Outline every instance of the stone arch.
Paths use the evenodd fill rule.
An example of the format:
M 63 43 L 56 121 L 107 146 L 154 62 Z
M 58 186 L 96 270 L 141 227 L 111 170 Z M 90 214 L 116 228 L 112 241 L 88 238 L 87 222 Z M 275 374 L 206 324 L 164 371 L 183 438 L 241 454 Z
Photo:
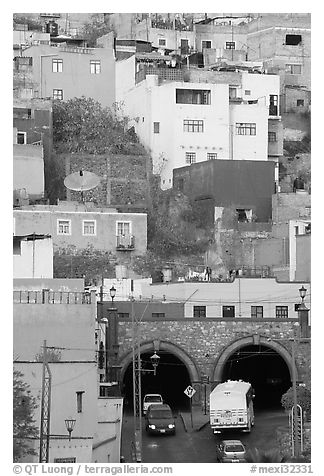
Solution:
M 142 353 L 152 352 L 161 350 L 174 354 L 177 358 L 184 363 L 187 369 L 191 382 L 196 382 L 200 380 L 200 373 L 198 367 L 196 363 L 190 355 L 184 350 L 180 347 L 168 341 L 160 340 L 152 340 L 141 343 L 140 349 Z M 132 349 L 125 354 L 121 358 L 119 364 L 121 368 L 121 372 L 120 377 L 123 382 L 125 372 L 129 365 L 132 361 Z
M 287 365 L 292 380 L 293 366 L 292 357 L 289 351 L 280 343 L 273 340 L 270 340 L 266 337 L 258 335 L 251 335 L 236 340 L 232 342 L 221 352 L 216 361 L 211 375 L 211 381 L 218 382 L 222 381 L 222 373 L 225 365 L 230 356 L 240 349 L 245 346 L 252 345 L 262 345 L 270 348 L 277 352 L 283 359 Z M 298 369 L 295 364 L 297 380 L 299 379 Z

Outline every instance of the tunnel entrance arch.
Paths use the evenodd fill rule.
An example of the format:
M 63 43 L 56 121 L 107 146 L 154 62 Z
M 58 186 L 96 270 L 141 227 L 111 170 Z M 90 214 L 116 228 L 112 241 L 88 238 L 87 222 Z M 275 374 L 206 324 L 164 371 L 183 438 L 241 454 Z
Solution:
M 182 409 L 189 409 L 189 399 L 184 393 L 185 388 L 189 385 L 199 380 L 199 373 L 197 365 L 189 355 L 182 349 L 176 345 L 166 341 L 149 341 L 141 344 L 141 357 L 142 363 L 141 384 L 142 397 L 147 393 L 160 393 L 165 401 L 175 410 Z M 122 390 L 125 400 L 126 408 L 132 408 L 133 400 L 133 382 L 132 359 L 132 351 L 130 351 L 120 359 Z M 160 361 L 155 375 L 151 372 L 145 372 L 145 370 L 152 370 L 152 366 L 150 362 L 150 357 L 155 350 L 160 357 Z
M 255 406 L 261 408 L 279 407 L 282 394 L 286 392 L 291 385 L 292 377 L 292 365 L 291 354 L 282 344 L 258 335 L 252 335 L 237 340 L 233 342 L 225 348 L 218 358 L 215 364 L 212 377 L 214 382 L 224 381 L 229 379 L 234 380 L 242 379 L 251 383 L 255 390 Z M 298 373 L 296 368 L 296 374 L 298 379 Z

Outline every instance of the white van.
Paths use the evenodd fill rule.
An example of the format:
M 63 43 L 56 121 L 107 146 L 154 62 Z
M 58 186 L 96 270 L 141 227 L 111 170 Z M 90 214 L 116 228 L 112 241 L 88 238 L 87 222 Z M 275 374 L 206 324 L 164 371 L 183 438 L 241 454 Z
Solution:
M 145 415 L 150 405 L 163 404 L 163 400 L 161 395 L 159 394 L 147 394 L 144 396 L 143 403 L 143 414 Z

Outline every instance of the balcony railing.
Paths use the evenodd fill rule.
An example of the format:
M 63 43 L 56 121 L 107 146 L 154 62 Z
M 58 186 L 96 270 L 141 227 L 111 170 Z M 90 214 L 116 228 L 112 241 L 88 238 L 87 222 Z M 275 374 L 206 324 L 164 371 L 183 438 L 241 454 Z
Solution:
M 265 278 L 274 277 L 273 271 L 271 267 L 266 265 L 262 266 L 251 267 L 243 266 L 239 268 L 241 270 L 237 272 L 238 277 L 239 276 L 245 277 L 260 278 Z
M 50 291 L 46 290 L 38 291 L 26 291 L 20 290 L 18 291 L 13 291 L 13 302 L 16 304 L 90 304 L 96 302 L 95 293 L 93 293 L 93 300 L 92 298 L 92 294 L 88 292 L 72 292 Z
M 116 237 L 116 249 L 120 251 L 124 251 L 133 250 L 135 249 L 135 237 L 132 235 L 119 235 L 117 236 Z
M 137 72 L 135 76 L 135 82 L 137 83 L 142 81 L 149 75 L 157 75 L 160 79 L 168 81 L 183 81 L 183 70 L 178 68 L 172 68 L 164 67 L 158 68 L 149 66 L 142 69 Z

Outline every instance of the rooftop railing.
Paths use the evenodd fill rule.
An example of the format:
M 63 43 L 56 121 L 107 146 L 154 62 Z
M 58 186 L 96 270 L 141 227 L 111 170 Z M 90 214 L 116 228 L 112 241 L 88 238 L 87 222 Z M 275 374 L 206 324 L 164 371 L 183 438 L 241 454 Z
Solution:
M 38 291 L 34 291 L 15 290 L 13 293 L 13 300 L 14 304 L 82 304 L 91 304 L 96 302 L 96 298 L 95 293 L 87 292 L 74 292 L 52 291 L 46 290 Z

